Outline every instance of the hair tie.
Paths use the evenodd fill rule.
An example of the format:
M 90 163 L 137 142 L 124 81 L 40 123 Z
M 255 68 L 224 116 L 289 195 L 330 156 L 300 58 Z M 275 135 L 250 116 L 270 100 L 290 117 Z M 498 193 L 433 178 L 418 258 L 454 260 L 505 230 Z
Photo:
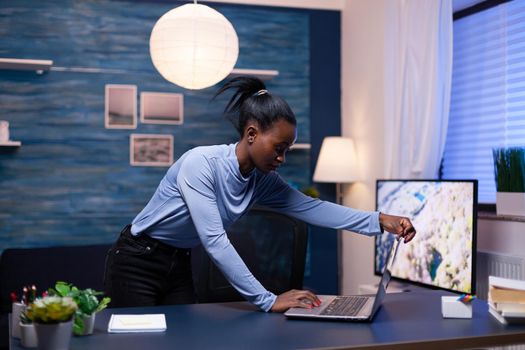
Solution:
M 256 96 L 265 95 L 263 94 L 268 94 L 268 90 L 264 89 L 262 89 L 258 91 L 252 95 L 252 97 Z

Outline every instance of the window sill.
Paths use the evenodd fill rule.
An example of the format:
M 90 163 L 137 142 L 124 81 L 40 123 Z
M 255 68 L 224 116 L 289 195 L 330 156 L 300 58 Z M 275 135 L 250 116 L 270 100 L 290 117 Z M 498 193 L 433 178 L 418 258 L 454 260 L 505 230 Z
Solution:
M 479 210 L 478 213 L 478 221 L 479 219 L 488 220 L 507 221 L 520 222 L 525 222 L 525 216 L 518 216 L 502 215 L 498 215 L 495 213 L 496 212 Z

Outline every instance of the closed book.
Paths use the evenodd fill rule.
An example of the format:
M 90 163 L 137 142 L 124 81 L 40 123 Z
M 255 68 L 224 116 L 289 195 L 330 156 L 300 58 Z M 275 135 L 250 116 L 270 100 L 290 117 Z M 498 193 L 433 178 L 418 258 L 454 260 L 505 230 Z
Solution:
M 508 313 L 504 314 L 500 312 L 496 309 L 495 305 L 489 302 L 488 305 L 488 310 L 491 315 L 497 320 L 501 323 L 505 325 L 510 324 L 521 323 L 525 323 L 525 317 L 519 315 L 515 315 L 511 313 Z
M 521 312 L 506 311 L 502 311 L 501 313 L 503 317 L 504 317 L 508 320 L 509 318 L 518 319 L 523 319 L 524 323 L 525 321 L 525 313 Z
M 523 280 L 512 279 L 500 277 L 493 276 L 489 276 L 489 286 L 491 286 L 501 288 L 517 290 L 525 291 L 525 281 Z
M 525 318 L 525 303 L 521 303 L 503 302 L 496 302 L 494 306 L 498 311 L 518 314 L 521 313 Z
M 489 298 L 492 302 L 496 303 L 501 302 L 525 303 L 525 291 L 519 290 L 501 288 L 490 286 L 489 291 Z
M 489 307 L 488 310 L 491 315 L 498 321 L 503 324 L 506 325 L 508 324 L 507 320 L 495 309 L 493 305 L 489 303 Z
M 112 314 L 108 326 L 108 333 L 130 333 L 153 332 L 164 332 L 167 328 L 164 314 Z

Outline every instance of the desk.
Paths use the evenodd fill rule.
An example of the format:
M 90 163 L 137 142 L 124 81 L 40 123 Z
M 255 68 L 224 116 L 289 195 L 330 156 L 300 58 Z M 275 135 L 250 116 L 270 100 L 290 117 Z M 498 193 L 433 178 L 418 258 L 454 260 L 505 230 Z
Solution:
M 97 315 L 95 333 L 90 336 L 73 338 L 70 346 L 72 350 L 95 349 L 264 349 L 356 348 L 377 349 L 447 349 L 468 348 L 508 344 L 525 343 L 525 324 L 508 326 L 503 326 L 489 315 L 486 302 L 479 300 L 473 302 L 473 319 L 442 319 L 439 297 L 447 293 L 433 291 L 388 294 L 373 323 L 352 323 L 286 319 L 282 314 L 259 312 L 251 305 L 245 302 L 186 305 L 159 307 L 112 309 L 105 310 Z M 166 333 L 146 334 L 107 334 L 106 329 L 111 313 L 165 313 L 168 329 Z M 21 349 L 18 339 L 11 342 L 11 349 Z

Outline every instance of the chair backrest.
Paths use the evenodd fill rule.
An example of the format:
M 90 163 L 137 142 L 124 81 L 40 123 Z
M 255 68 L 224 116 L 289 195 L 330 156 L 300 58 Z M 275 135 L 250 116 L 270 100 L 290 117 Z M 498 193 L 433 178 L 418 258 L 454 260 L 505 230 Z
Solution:
M 80 288 L 90 288 L 103 292 L 103 278 L 105 257 L 110 245 L 90 245 L 88 246 L 72 246 L 37 248 L 14 248 L 4 250 L 0 258 L 0 304 L 2 313 L 11 311 L 11 302 L 9 298 L 10 292 L 16 292 L 19 296 L 24 286 L 35 284 L 39 294 L 51 287 L 58 281 L 64 281 L 72 283 Z
M 253 208 L 227 230 L 228 237 L 235 248 L 249 269 L 265 288 L 276 294 L 280 294 L 291 289 L 301 289 L 303 284 L 308 232 L 308 226 L 303 222 L 278 212 L 262 208 Z M 210 259 L 201 246 L 192 251 L 193 274 L 198 302 L 219 302 L 243 300 L 239 293 L 229 284 L 220 271 Z

